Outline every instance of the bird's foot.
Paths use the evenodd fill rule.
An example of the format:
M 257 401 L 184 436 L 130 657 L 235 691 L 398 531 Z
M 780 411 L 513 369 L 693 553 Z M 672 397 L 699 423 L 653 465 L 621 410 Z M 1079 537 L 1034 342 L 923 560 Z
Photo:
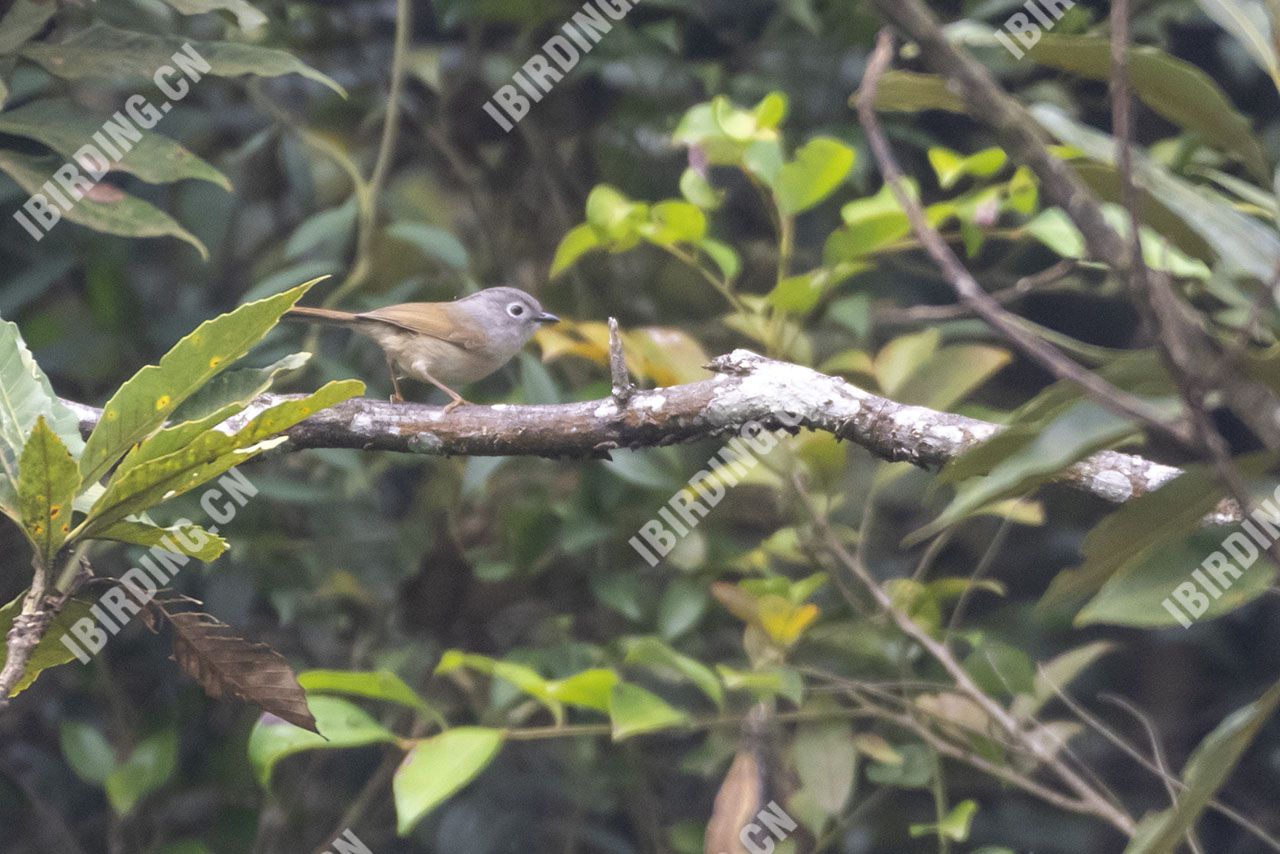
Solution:
M 457 397 L 444 407 L 444 413 L 447 414 L 462 405 L 475 405 L 461 397 Z
M 389 397 L 389 401 L 392 403 L 401 404 L 406 402 L 404 397 L 400 393 L 395 393 Z

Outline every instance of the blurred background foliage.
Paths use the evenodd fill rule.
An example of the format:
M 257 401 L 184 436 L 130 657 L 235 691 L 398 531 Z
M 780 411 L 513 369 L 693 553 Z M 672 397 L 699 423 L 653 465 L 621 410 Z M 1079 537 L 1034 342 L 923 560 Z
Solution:
M 302 677 L 337 718 L 360 706 L 371 725 L 418 737 L 439 721 L 530 729 L 491 759 L 475 744 L 479 777 L 397 836 L 389 770 L 401 751 L 355 738 L 279 760 L 252 754 L 255 708 L 207 698 L 135 624 L 89 665 L 52 669 L 0 718 L 0 845 L 5 851 L 220 852 L 314 851 L 347 826 L 376 852 L 696 852 L 740 735 L 735 724 L 758 699 L 815 718 L 776 734 L 789 808 L 802 825 L 791 851 L 1120 851 L 1122 840 L 1098 822 L 1067 813 L 937 756 L 899 729 L 830 715 L 841 681 L 936 677 L 889 625 L 849 605 L 809 548 L 814 502 L 880 578 L 912 577 L 890 588 L 923 624 L 941 632 L 965 601 L 959 632 L 983 687 L 1061 713 L 1032 683 L 1033 665 L 1077 648 L 1096 661 L 1071 690 L 1147 754 L 1140 723 L 1097 697 L 1117 693 L 1147 712 L 1174 770 L 1221 719 L 1256 698 L 1275 677 L 1280 617 L 1272 595 L 1195 628 L 1072 627 L 1075 606 L 1036 607 L 1056 572 L 1079 563 L 1082 537 L 1109 508 L 1056 486 L 967 515 L 925 545 L 902 543 L 948 504 L 933 477 L 808 433 L 783 443 L 655 568 L 626 542 L 720 446 L 714 443 L 614 453 L 612 461 L 417 458 L 336 450 L 283 454 L 245 468 L 260 493 L 223 532 L 233 547 L 215 566 L 185 569 L 175 583 L 245 635 L 279 648 L 299 670 L 392 671 L 428 705 L 339 700 L 324 671 Z M 186 152 L 158 151 L 108 178 L 135 212 L 120 225 L 62 222 L 37 243 L 6 214 L 0 226 L 0 316 L 15 321 L 62 396 L 95 404 L 205 318 L 327 273 L 312 295 L 356 310 L 406 300 L 442 300 L 500 282 L 527 289 L 566 321 L 467 397 L 480 402 L 560 402 L 608 395 L 605 318 L 622 321 L 631 369 L 649 386 L 700 379 L 706 358 L 741 345 L 840 375 L 895 399 L 1002 421 L 1049 382 L 951 301 L 878 178 L 850 104 L 879 22 L 863 4 L 818 0 L 644 0 L 509 134 L 480 107 L 578 6 L 525 0 L 414 0 L 394 135 L 380 158 L 398 18 L 395 0 L 98 0 L 92 3 L 17 0 L 8 13 L 31 22 L 19 41 L 14 16 L 0 24 L 0 171 L 4 212 L 26 200 L 21 167 L 50 170 L 133 92 L 149 94 L 150 53 L 120 51 L 107 26 L 181 40 L 226 41 L 285 51 L 305 66 L 262 53 L 256 72 L 202 79 L 155 129 Z M 889 133 L 930 212 L 984 285 L 1094 364 L 1140 342 L 1136 314 L 1104 267 L 1078 263 L 1080 238 L 1056 211 L 1042 209 L 1035 184 L 935 87 L 900 72 L 882 90 Z M 1277 98 L 1266 72 L 1191 0 L 1136 3 L 1135 37 L 1159 49 L 1139 111 L 1139 141 L 1166 170 L 1220 186 L 1238 214 L 1274 215 L 1267 164 L 1277 160 Z M 1093 41 L 1046 43 L 1042 53 L 1016 62 L 989 35 L 1019 4 L 986 0 L 936 6 L 1008 87 L 1090 125 L 1107 128 L 1106 66 Z M 1222 274 L 1220 252 L 1184 220 L 1155 212 L 1146 238 L 1151 261 L 1215 300 L 1216 319 L 1239 322 L 1252 297 Z M 381 354 L 346 335 L 285 326 L 254 355 L 260 365 L 305 348 L 316 356 L 283 387 L 299 391 L 352 375 L 388 395 Z M 639 712 L 637 726 L 663 731 L 630 739 L 544 733 L 564 713 L 572 724 L 601 723 L 590 678 L 566 711 L 546 684 L 592 670 L 620 674 L 663 705 Z M 1266 726 L 1221 796 L 1274 835 L 1279 832 L 1280 730 Z M 1139 814 L 1168 803 L 1163 785 L 1093 731 L 1076 733 L 1071 747 Z M 28 558 L 18 531 L 0 527 L 0 602 L 22 592 Z M 1211 814 L 1200 827 L 1205 852 L 1265 851 L 1237 827 Z M 1105 4 L 1079 3 L 1053 31 L 1060 38 L 1098 36 Z M 122 573 L 137 553 L 122 546 L 96 554 L 98 572 Z M 100 53 L 55 46 L 88 30 Z M 682 729 L 672 723 L 724 715 L 730 724 Z M 1030 463 L 1017 482 L 1025 493 L 1041 473 Z M 1061 274 L 1041 286 L 1025 279 L 1049 268 Z M 987 584 L 946 583 L 979 572 Z M 172 515 L 201 516 L 193 500 Z

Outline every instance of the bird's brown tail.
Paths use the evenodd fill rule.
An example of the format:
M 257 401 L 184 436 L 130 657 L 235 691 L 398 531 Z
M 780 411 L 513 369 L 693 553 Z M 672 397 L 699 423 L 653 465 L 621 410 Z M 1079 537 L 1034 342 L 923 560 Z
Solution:
M 285 318 L 310 322 L 340 325 L 347 325 L 356 320 L 356 315 L 342 311 L 320 308 L 297 306 L 286 312 Z

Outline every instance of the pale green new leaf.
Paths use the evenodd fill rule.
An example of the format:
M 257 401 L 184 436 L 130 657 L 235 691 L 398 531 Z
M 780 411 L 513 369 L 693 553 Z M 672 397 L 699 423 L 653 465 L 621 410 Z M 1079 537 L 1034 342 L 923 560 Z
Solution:
M 135 444 L 149 436 L 203 385 L 244 355 L 277 324 L 281 316 L 305 294 L 317 279 L 277 295 L 244 305 L 231 312 L 205 322 L 181 340 L 154 366 L 145 367 L 125 383 L 106 404 L 100 420 L 88 441 L 81 459 L 81 467 L 84 483 L 96 481 Z
M 72 503 L 79 488 L 79 473 L 76 461 L 42 415 L 37 421 L 20 459 L 18 493 L 23 528 L 35 547 L 37 557 L 45 569 L 52 569 L 57 555 L 65 541 L 72 521 Z
M 264 788 L 268 786 L 274 766 L 284 758 L 302 752 L 318 749 L 336 749 L 380 743 L 394 743 L 397 737 L 361 708 L 345 700 L 324 696 L 313 696 L 307 698 L 307 705 L 315 720 L 318 733 L 296 726 L 273 715 L 265 714 L 259 718 L 248 740 L 248 755 L 258 781 Z
M 105 233 L 129 237 L 176 237 L 192 245 L 207 259 L 208 253 L 202 242 L 170 216 L 146 201 L 104 184 L 99 184 L 92 196 L 83 197 L 64 210 L 50 197 L 49 204 L 69 221 Z M 47 194 L 42 186 L 63 163 L 61 158 L 54 156 L 37 157 L 6 149 L 0 149 L 0 168 L 30 194 Z
M 503 744 L 505 735 L 502 730 L 482 727 L 456 727 L 431 738 L 418 741 L 409 751 L 394 775 L 393 790 L 399 836 L 406 836 L 429 813 L 473 780 L 495 759 Z
M 86 144 L 94 145 L 102 155 L 110 157 L 110 153 L 92 141 L 93 134 L 102 128 L 104 117 L 91 113 L 69 100 L 62 98 L 46 98 L 31 101 L 21 106 L 0 113 L 0 132 L 37 140 L 72 162 L 77 151 Z M 232 185 L 221 172 L 177 142 L 159 133 L 139 128 L 141 139 L 136 141 L 120 160 L 111 163 L 111 170 L 125 172 L 151 183 L 170 183 L 188 179 L 196 179 L 211 182 L 229 191 Z M 87 175 L 88 170 L 84 164 L 78 164 L 81 172 Z
M 830 195 L 847 178 L 856 158 L 855 150 L 839 140 L 827 137 L 815 137 L 796 150 L 795 159 L 782 165 L 772 185 L 781 211 L 786 215 L 793 215 L 812 208 Z
M 118 29 L 101 23 L 97 23 L 58 44 L 31 44 L 22 50 L 21 55 L 39 64 L 49 73 L 65 79 L 96 79 L 140 78 L 150 80 L 160 67 L 172 64 L 174 55 L 192 51 L 212 67 L 208 73 L 222 77 L 244 76 L 273 77 L 295 73 L 321 83 L 345 97 L 344 89 L 329 77 L 282 50 L 241 43 L 200 41 L 178 36 L 164 36 Z
M 639 734 L 676 727 L 688 721 L 687 714 L 672 707 L 659 697 L 639 686 L 624 683 L 613 686 L 609 710 L 612 723 L 612 737 L 614 741 L 620 741 Z

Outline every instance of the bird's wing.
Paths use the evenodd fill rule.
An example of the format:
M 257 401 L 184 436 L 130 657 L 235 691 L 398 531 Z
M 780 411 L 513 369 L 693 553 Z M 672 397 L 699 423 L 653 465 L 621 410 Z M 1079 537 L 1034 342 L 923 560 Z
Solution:
M 481 349 L 484 345 L 483 332 L 467 324 L 457 323 L 447 314 L 438 310 L 439 303 L 408 303 L 388 306 L 356 315 L 362 319 L 373 320 L 385 323 L 416 333 L 430 336 L 469 350 Z M 434 310 L 424 311 L 427 306 Z

